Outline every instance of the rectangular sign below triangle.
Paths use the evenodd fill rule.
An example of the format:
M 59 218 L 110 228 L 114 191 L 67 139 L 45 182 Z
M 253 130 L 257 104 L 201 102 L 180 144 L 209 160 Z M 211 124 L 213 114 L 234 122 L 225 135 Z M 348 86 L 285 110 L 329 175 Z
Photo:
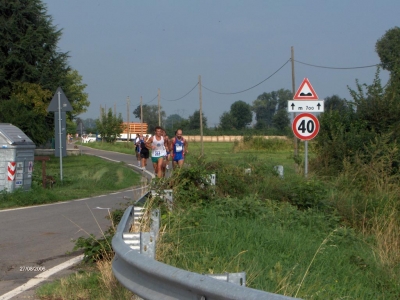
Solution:
M 308 79 L 309 78 L 304 78 L 304 79 L 296 93 L 294 97 L 293 96 L 293 100 L 318 100 L 318 97 L 311 84 Z

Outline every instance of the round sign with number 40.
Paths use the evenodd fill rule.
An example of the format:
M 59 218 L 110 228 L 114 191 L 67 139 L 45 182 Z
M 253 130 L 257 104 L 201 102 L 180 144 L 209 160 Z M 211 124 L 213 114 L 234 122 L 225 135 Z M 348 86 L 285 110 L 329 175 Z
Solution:
M 292 125 L 292 129 L 295 136 L 300 139 L 303 140 L 310 140 L 312 139 L 318 134 L 319 130 L 319 123 L 318 118 L 313 115 L 314 114 L 307 113 L 303 113 L 298 115 L 297 115 L 293 121 Z

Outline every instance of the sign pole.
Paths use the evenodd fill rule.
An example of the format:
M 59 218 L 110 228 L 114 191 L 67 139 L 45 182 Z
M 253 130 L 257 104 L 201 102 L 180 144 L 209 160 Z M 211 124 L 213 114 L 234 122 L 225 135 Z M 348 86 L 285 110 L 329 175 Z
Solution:
M 54 144 L 59 146 L 59 152 L 55 149 L 54 155 L 57 157 L 58 154 L 60 157 L 60 177 L 61 181 L 63 180 L 62 165 L 62 156 L 67 156 L 67 148 L 66 143 L 67 139 L 66 132 L 66 112 L 73 111 L 73 109 L 60 86 L 58 87 L 54 95 L 47 108 L 47 112 L 54 112 L 54 123 L 55 127 L 54 134 L 56 140 Z M 57 121 L 57 113 L 58 115 L 58 124 Z
M 306 140 L 305 143 L 305 178 L 307 178 L 308 172 L 308 140 Z
M 61 93 L 62 92 L 58 91 L 58 109 L 59 121 L 58 119 L 59 125 L 59 146 L 60 164 L 60 180 L 63 181 L 62 162 L 62 138 L 61 121 Z

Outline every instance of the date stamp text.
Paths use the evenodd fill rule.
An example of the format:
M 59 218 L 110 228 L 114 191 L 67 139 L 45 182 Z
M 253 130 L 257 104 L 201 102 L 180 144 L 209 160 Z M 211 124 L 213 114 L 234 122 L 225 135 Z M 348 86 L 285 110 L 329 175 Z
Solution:
M 44 266 L 20 266 L 19 268 L 20 272 L 42 272 L 46 270 Z

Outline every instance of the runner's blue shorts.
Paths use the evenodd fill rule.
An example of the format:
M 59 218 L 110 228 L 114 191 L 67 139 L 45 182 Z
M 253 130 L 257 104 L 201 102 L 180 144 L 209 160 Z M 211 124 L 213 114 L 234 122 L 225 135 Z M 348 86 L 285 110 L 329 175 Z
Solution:
M 183 153 L 181 152 L 176 153 L 174 154 L 173 161 L 177 162 L 184 159 Z

